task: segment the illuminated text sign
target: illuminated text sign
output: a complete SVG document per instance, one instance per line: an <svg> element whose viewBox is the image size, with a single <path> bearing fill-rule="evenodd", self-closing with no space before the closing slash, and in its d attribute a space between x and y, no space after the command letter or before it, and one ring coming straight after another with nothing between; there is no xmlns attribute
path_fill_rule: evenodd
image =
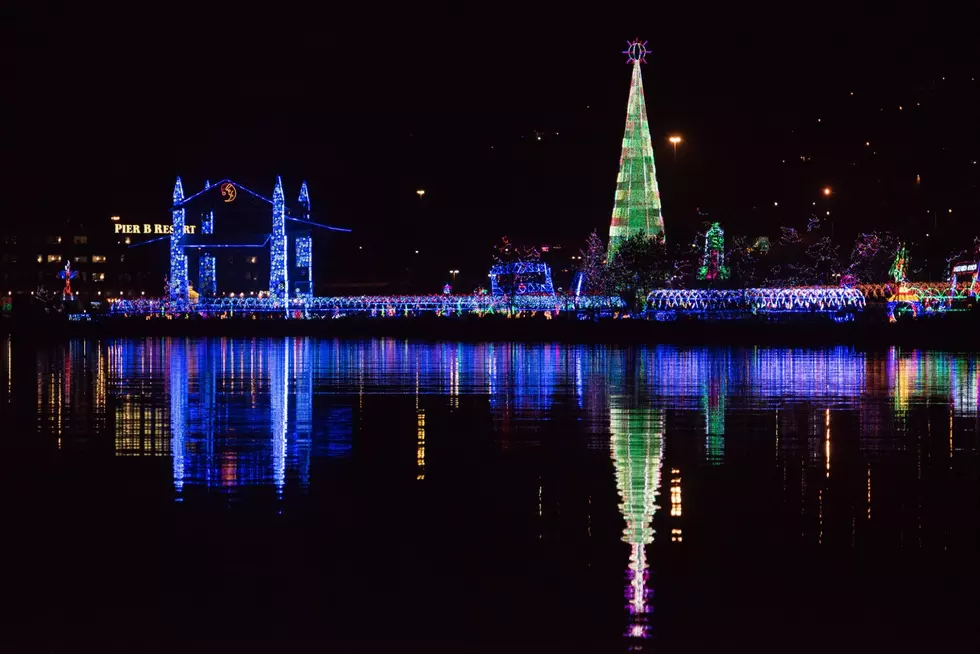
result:
<svg viewBox="0 0 980 654"><path fill-rule="evenodd" d="M977 270L977 264L970 264L958 265L953 268L953 273L968 272L972 272Z"/></svg>
<svg viewBox="0 0 980 654"><path fill-rule="evenodd" d="M173 233L173 224L117 224L114 225L114 233L119 234L153 234L164 235ZM196 225L185 225L184 230L184 234L195 234Z"/></svg>

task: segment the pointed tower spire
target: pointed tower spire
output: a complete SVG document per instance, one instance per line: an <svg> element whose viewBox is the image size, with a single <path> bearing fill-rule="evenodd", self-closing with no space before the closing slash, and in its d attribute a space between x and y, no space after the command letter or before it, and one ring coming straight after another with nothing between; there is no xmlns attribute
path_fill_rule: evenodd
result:
<svg viewBox="0 0 980 654"><path fill-rule="evenodd" d="M173 193L173 201L174 205L175 205L184 200L184 194L181 177L178 175L175 185Z"/></svg>
<svg viewBox="0 0 980 654"><path fill-rule="evenodd" d="M178 175L173 192L172 223L172 231L170 241L170 273L169 277L170 295L170 301L175 302L186 301L188 296L187 258L184 252L184 234L186 218L186 210L180 205L184 200L184 193L181 179Z"/></svg>
<svg viewBox="0 0 980 654"><path fill-rule="evenodd" d="M307 184L308 183L304 180L302 184L298 199L299 203L304 209L307 218L309 218L311 207L310 199Z"/></svg>
<svg viewBox="0 0 980 654"><path fill-rule="evenodd" d="M205 190L210 188L211 186L210 181L208 180L206 180L205 186Z"/></svg>
<svg viewBox="0 0 980 654"><path fill-rule="evenodd" d="M277 177L277 181L273 194L272 229L270 249L270 298L284 303L289 298L288 283L288 242L285 229L285 209L284 192L281 177Z"/></svg>
<svg viewBox="0 0 980 654"><path fill-rule="evenodd" d="M659 190L656 177L653 151L646 112L640 63L645 61L646 43L638 40L628 43L628 49L623 53L628 55L628 63L633 63L633 69L621 158L610 229L609 256L613 255L622 241L642 231L651 237L660 234L664 231Z"/></svg>

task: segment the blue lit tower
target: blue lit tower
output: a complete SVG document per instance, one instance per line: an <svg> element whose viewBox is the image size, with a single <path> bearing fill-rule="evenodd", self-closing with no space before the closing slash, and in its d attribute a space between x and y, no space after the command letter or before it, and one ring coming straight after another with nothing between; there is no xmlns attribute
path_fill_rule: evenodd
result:
<svg viewBox="0 0 980 654"><path fill-rule="evenodd" d="M311 206L307 183L304 179L302 183L298 200L304 211L304 218L309 220L310 216Z"/></svg>
<svg viewBox="0 0 980 654"><path fill-rule="evenodd" d="M172 214L173 226L170 242L170 301L175 302L185 302L188 297L187 258L184 252L185 210L182 204L184 200L184 193L181 179L178 175L174 189Z"/></svg>
<svg viewBox="0 0 980 654"><path fill-rule="evenodd" d="M276 301L285 303L289 296L288 267L288 242L285 223L285 204L283 187L281 177L277 177L277 181L273 194L272 203L273 209L270 260L270 298Z"/></svg>
<svg viewBox="0 0 980 654"><path fill-rule="evenodd" d="M313 293L312 270L312 237L308 232L295 237L295 265L296 269L295 276L296 295L300 297L312 297ZM304 220L310 221L311 213L311 204L306 180L303 180L298 200L302 208Z"/></svg>

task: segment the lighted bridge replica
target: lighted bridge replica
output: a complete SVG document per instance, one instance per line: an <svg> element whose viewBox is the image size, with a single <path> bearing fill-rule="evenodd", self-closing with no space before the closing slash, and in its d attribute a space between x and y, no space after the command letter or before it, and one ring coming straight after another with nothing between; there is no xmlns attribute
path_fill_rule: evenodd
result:
<svg viewBox="0 0 980 654"><path fill-rule="evenodd" d="M227 178L215 184L206 183L202 190L185 198L182 181L178 178L173 192L172 227L167 235L132 245L138 247L169 238L169 285L162 299L121 299L112 303L113 315L134 315L225 317L248 315L265 315L289 318L340 317L348 315L365 315L375 317L413 316L428 313L447 315L529 312L557 312L587 304L616 310L620 304L615 298L578 298L559 296L554 290L549 267L541 262L513 262L492 267L490 274L492 293L322 297L314 294L313 273L313 233L318 230L347 232L352 231L312 221L309 189L303 181L296 213L287 208L282 181L277 179L271 199ZM218 269L225 252L241 251L252 264L268 257L268 286L257 291L218 293L222 272ZM252 231L236 223L233 237L219 237L215 211L245 199L254 207L246 216ZM201 218L199 230L188 226L189 215ZM267 222L256 220L256 215L266 215L271 209L271 232ZM251 267L257 278L259 267Z"/></svg>

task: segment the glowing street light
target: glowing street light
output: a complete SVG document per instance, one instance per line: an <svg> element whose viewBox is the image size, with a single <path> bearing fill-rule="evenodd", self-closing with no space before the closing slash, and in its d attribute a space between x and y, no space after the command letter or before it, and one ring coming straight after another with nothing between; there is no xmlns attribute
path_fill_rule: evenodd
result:
<svg viewBox="0 0 980 654"><path fill-rule="evenodd" d="M455 282L456 278L456 276L460 271L457 269L453 269L449 270L449 272L452 276L453 282Z"/></svg>
<svg viewBox="0 0 980 654"><path fill-rule="evenodd" d="M419 189L415 191L417 192L416 193L420 199L425 195L426 191L423 189Z"/></svg>
<svg viewBox="0 0 980 654"><path fill-rule="evenodd" d="M824 197L829 197L832 193L832 191L830 187L824 187L823 192Z"/></svg>
<svg viewBox="0 0 980 654"><path fill-rule="evenodd" d="M682 138L678 135L674 135L669 137L668 141L672 144L674 156L676 158L677 145L682 142Z"/></svg>

